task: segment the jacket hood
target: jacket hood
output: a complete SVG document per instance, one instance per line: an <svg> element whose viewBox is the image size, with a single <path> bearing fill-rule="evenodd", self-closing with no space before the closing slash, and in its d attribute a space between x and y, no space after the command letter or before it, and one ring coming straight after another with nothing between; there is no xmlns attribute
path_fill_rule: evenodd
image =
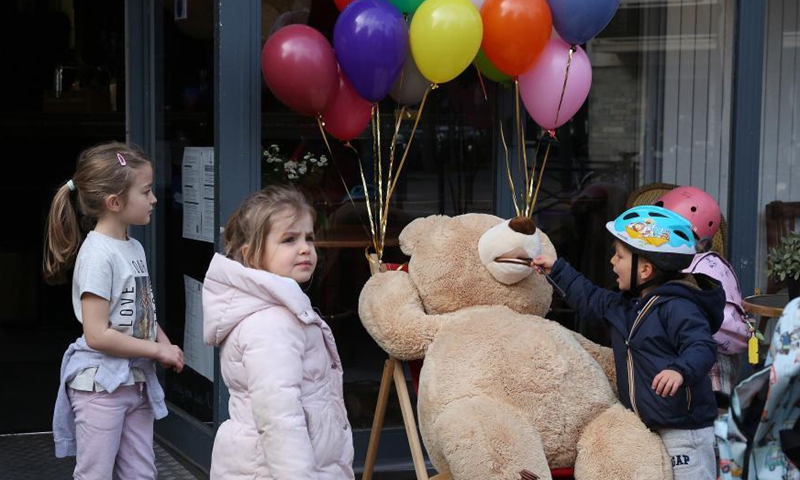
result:
<svg viewBox="0 0 800 480"><path fill-rule="evenodd" d="M280 307L288 309L302 322L307 324L323 323L318 314L313 310L309 298L301 289L295 280L260 270L247 267L218 253L213 257L206 274L202 293L204 324L204 340L206 344L217 346L221 344L227 336L241 321L255 313L269 308Z"/></svg>
<svg viewBox="0 0 800 480"><path fill-rule="evenodd" d="M719 330L723 321L726 296L719 282L705 274L696 273L694 274L684 274L676 280L670 281L660 285L647 295L647 299L654 295L659 295L685 298L697 304L708 319L712 335ZM647 300L643 298L642 305Z"/></svg>

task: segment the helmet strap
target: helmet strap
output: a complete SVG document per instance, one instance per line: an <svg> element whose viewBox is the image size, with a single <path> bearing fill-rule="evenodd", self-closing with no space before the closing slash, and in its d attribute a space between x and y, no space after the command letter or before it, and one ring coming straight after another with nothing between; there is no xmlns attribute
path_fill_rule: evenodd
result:
<svg viewBox="0 0 800 480"><path fill-rule="evenodd" d="M654 284L658 283L661 279L662 275L658 275L644 282L638 286L637 296L641 291L642 291L648 287L652 286Z"/></svg>
<svg viewBox="0 0 800 480"><path fill-rule="evenodd" d="M632 251L631 263L630 280L630 285L629 292L633 295L638 297L640 289L638 285L638 254Z"/></svg>
<svg viewBox="0 0 800 480"><path fill-rule="evenodd" d="M638 296L640 292L649 287L653 285L660 285L670 281L678 279L681 276L681 272L664 272L658 269L653 277L643 282L637 286L637 290L636 295Z"/></svg>

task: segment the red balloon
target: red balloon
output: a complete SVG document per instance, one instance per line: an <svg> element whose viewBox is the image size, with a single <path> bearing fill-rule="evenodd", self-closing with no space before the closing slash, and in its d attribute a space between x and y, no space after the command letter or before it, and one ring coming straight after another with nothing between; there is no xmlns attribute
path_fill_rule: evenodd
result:
<svg viewBox="0 0 800 480"><path fill-rule="evenodd" d="M304 115L316 117L322 114L336 91L338 83L338 69L333 48L321 33L307 25L293 24L279 29L268 39L263 48L261 56L262 74L267 85L280 101L295 111Z"/></svg>
<svg viewBox="0 0 800 480"><path fill-rule="evenodd" d="M507 75L516 77L530 69L546 46L551 36L552 28L552 16L547 0L486 0L481 9L481 15L483 22L482 50L496 68Z"/></svg>
<svg viewBox="0 0 800 480"><path fill-rule="evenodd" d="M340 11L345 10L343 9L355 0L334 0L335 3Z"/></svg>
<svg viewBox="0 0 800 480"><path fill-rule="evenodd" d="M371 117L372 104L358 95L351 83L340 68L338 89L323 115L324 125L325 130L335 137L343 141L349 141L357 137L367 126Z"/></svg>

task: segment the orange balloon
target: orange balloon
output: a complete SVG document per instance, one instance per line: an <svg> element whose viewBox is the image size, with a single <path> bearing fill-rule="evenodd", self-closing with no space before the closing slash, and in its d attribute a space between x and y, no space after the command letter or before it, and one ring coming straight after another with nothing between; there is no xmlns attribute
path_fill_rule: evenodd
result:
<svg viewBox="0 0 800 480"><path fill-rule="evenodd" d="M552 28L552 16L547 0L486 0L481 9L481 15L483 22L483 36L481 48L492 63L503 73L515 77L529 70L534 64L550 39Z"/></svg>

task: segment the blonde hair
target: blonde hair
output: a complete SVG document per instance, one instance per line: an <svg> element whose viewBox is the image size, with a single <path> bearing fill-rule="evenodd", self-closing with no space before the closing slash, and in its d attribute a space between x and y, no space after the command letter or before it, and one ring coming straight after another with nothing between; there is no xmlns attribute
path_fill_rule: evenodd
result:
<svg viewBox="0 0 800 480"><path fill-rule="evenodd" d="M247 267L254 268L260 268L259 264L266 247L266 239L272 228L275 217L290 210L295 218L307 213L314 220L316 216L314 208L302 193L292 186L282 185L271 185L247 197L232 215L225 226L224 241L225 255ZM248 247L246 257L243 248L246 244Z"/></svg>
<svg viewBox="0 0 800 480"><path fill-rule="evenodd" d="M76 171L72 178L57 190L52 201L47 220L43 264L43 271L46 282L50 284L65 283L67 271L72 268L79 248L87 233L95 227L98 218L106 211L105 200L112 195L118 195L124 203L129 190L133 187L138 169L145 165L153 165L142 151L136 147L121 142L108 142L84 150L78 157Z"/></svg>

